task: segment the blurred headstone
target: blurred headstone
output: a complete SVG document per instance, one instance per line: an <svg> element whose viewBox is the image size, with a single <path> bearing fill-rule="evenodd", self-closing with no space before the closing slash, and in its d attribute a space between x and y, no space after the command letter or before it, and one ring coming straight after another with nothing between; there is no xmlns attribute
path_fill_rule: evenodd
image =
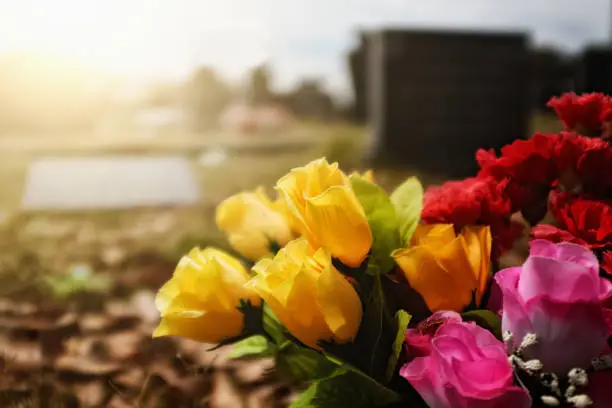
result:
<svg viewBox="0 0 612 408"><path fill-rule="evenodd" d="M530 70L533 107L539 111L551 111L546 105L551 98L560 95L565 92L575 90L576 73L577 59L559 50L552 48L543 47L531 51L531 64Z"/></svg>
<svg viewBox="0 0 612 408"><path fill-rule="evenodd" d="M156 156L152 157L132 156L105 156L103 157L49 157L33 161L29 168L22 203L23 210L65 210L124 209L138 207L157 207L191 205L196 204L200 197L199 187L193 174L191 164L186 158L178 156Z"/></svg>
<svg viewBox="0 0 612 408"><path fill-rule="evenodd" d="M359 45L349 53L349 66L353 88L354 100L351 115L352 119L359 123L364 123L367 119L366 85L367 43L368 36L363 34L362 32Z"/></svg>
<svg viewBox="0 0 612 408"><path fill-rule="evenodd" d="M580 69L580 85L579 87L582 92L602 92L606 94L612 94L612 47L606 46L593 46L586 49L583 54Z"/></svg>
<svg viewBox="0 0 612 408"><path fill-rule="evenodd" d="M530 109L529 96L529 55L526 35L510 33L443 32L410 30L383 30L370 33L367 42L366 86L368 119L374 133L373 149L370 153L374 163L390 166L401 166L424 172L452 177L462 177L473 174L477 170L474 154L478 148L499 148L515 139L527 136Z"/></svg>

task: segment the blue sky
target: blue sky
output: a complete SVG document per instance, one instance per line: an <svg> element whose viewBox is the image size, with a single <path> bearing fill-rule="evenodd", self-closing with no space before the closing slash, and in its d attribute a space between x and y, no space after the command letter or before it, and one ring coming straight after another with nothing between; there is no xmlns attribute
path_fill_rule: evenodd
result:
<svg viewBox="0 0 612 408"><path fill-rule="evenodd" d="M178 79L185 77L198 63L212 65L234 81L249 67L264 61L271 63L277 88L288 88L296 78L306 75L321 77L333 91L346 95L349 87L346 53L356 42L358 28L375 28L385 26L479 28L502 30L527 30L536 44L550 44L569 50L575 50L587 43L604 41L608 38L611 0L29 0L0 0L0 53L15 50L37 51L73 59L91 67L120 75L146 80L159 78Z"/></svg>

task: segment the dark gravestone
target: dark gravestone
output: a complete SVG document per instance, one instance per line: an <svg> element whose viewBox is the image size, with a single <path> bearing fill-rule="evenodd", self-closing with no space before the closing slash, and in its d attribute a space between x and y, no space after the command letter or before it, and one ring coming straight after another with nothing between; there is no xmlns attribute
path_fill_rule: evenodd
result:
<svg viewBox="0 0 612 408"><path fill-rule="evenodd" d="M612 48L603 46L601 47L589 47L583 53L580 70L580 91L585 92L602 92L608 94L612 94Z"/></svg>
<svg viewBox="0 0 612 408"><path fill-rule="evenodd" d="M550 112L550 108L545 106L551 98L576 89L575 83L576 79L576 70L577 60L573 57L553 48L541 48L531 51L530 73L532 90L532 100L533 106L537 111Z"/></svg>
<svg viewBox="0 0 612 408"><path fill-rule="evenodd" d="M525 35L385 30L369 34L367 55L367 94L368 116L374 135L372 158L375 164L407 167L418 171L453 177L462 177L474 174L477 168L473 153L479 148L497 148L527 135L529 111L529 89L528 72L529 56Z"/></svg>
<svg viewBox="0 0 612 408"><path fill-rule="evenodd" d="M351 116L353 120L359 123L364 123L367 119L367 101L366 88L367 84L366 80L367 56L367 35L362 33L360 36L360 42L358 46L349 53L349 67L350 71L354 97L353 107L352 109Z"/></svg>

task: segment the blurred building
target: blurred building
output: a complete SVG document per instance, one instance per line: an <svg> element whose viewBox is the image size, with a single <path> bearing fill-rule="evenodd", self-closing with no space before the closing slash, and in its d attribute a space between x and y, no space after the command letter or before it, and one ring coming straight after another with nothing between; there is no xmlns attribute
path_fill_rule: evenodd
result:
<svg viewBox="0 0 612 408"><path fill-rule="evenodd" d="M356 123L364 123L367 118L366 87L366 53L368 36L361 32L359 45L349 53L349 68L352 82L354 101L352 109L349 115Z"/></svg>
<svg viewBox="0 0 612 408"><path fill-rule="evenodd" d="M575 90L576 86L578 62L575 56L566 54L558 50L551 48L540 48L531 50L531 62L530 79L534 109L539 110L546 110L546 103L553 97L569 91Z"/></svg>
<svg viewBox="0 0 612 408"><path fill-rule="evenodd" d="M529 95L529 55L526 36L522 34L407 30L383 30L364 33L357 54L364 53L355 60L364 64L352 70L357 98L356 108L365 104L365 115L373 133L372 160L387 165L410 167L423 171L459 177L473 174L476 170L474 152L479 148L498 148L518 138L526 137L531 106ZM361 78L356 77L359 72L365 73Z"/></svg>
<svg viewBox="0 0 612 408"><path fill-rule="evenodd" d="M612 94L612 46L606 45L592 45L585 48L581 56L577 74L578 78L578 90L582 92L602 92L608 94Z"/></svg>

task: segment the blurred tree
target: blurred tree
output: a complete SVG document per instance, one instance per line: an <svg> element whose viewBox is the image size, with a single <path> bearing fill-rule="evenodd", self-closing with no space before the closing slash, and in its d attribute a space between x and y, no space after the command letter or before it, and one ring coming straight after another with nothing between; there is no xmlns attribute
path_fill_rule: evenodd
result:
<svg viewBox="0 0 612 408"><path fill-rule="evenodd" d="M199 132L213 129L217 126L220 114L231 98L231 93L227 85L220 80L212 69L207 67L200 67L195 72L187 88L187 103L193 125L194 131Z"/></svg>
<svg viewBox="0 0 612 408"><path fill-rule="evenodd" d="M305 79L299 83L297 87L285 97L286 103L296 116L309 119L328 120L336 116L336 112L334 102L332 98L324 89L320 81L315 79Z"/></svg>
<svg viewBox="0 0 612 408"><path fill-rule="evenodd" d="M255 68L252 73L251 76L248 94L249 94L249 100L253 105L257 106L270 103L272 98L270 87L270 73L268 69L264 64Z"/></svg>

